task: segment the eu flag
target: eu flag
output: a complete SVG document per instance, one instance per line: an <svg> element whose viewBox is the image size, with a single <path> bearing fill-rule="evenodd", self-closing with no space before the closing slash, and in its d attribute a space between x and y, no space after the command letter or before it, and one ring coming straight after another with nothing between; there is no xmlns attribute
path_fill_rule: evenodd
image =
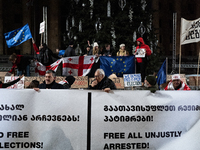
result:
<svg viewBox="0 0 200 150"><path fill-rule="evenodd" d="M8 48L12 47L17 46L29 39L32 38L31 32L30 31L29 26L27 23L26 25L22 27L12 31L5 33L4 34L6 42L8 46Z"/></svg>
<svg viewBox="0 0 200 150"><path fill-rule="evenodd" d="M113 73L117 75L118 77L122 77L124 73L125 74L131 74L135 73L135 57L133 56L111 56L113 57L105 56L100 56L100 68L104 70L106 76L108 76L112 74Z"/></svg>
<svg viewBox="0 0 200 150"><path fill-rule="evenodd" d="M162 65L157 74L156 80L158 84L159 85L160 85L164 83L166 83L166 60L165 60Z"/></svg>

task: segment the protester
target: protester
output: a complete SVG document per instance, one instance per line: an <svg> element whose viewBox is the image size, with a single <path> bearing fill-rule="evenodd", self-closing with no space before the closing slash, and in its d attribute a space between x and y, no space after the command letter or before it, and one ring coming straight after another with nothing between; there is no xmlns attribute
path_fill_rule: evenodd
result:
<svg viewBox="0 0 200 150"><path fill-rule="evenodd" d="M15 69L17 69L17 76L24 74L27 76L30 76L30 63L31 59L35 59L33 57L29 56L18 55L14 53L11 56L10 54L9 61L11 61L13 65L10 71L7 71L12 74L12 72L15 76Z"/></svg>
<svg viewBox="0 0 200 150"><path fill-rule="evenodd" d="M144 82L145 90L149 90L153 93L157 92L155 91L158 90L158 87L155 76L151 75L150 75L146 77Z"/></svg>
<svg viewBox="0 0 200 150"><path fill-rule="evenodd" d="M37 91L39 91L39 89L64 89L63 85L60 84L55 82L56 76L54 71L52 70L47 70L45 74L45 81L41 84L37 87L39 88L33 88Z"/></svg>
<svg viewBox="0 0 200 150"><path fill-rule="evenodd" d="M150 56L151 55L151 51L148 45L145 44L143 38L141 37L136 40L137 41L137 45L134 55L137 55L138 51L142 49L145 51L145 57L137 57L136 60L136 71L137 73L141 73L142 81L142 85L144 84L145 72L147 65L147 56Z"/></svg>
<svg viewBox="0 0 200 150"><path fill-rule="evenodd" d="M73 41L71 41L70 40L69 45L65 51L64 55L62 56L64 57L68 57L75 56L75 50L73 48Z"/></svg>
<svg viewBox="0 0 200 150"><path fill-rule="evenodd" d="M52 56L53 57L57 59L59 59L61 58L57 56L59 55L53 53L51 49L49 49L45 43L44 43L40 45L39 50L39 56L38 61L41 62L44 66L48 66L52 64L53 62Z"/></svg>
<svg viewBox="0 0 200 150"><path fill-rule="evenodd" d="M97 56L98 58L100 51L99 46L97 42L95 42L94 41L93 48L92 54Z"/></svg>
<svg viewBox="0 0 200 150"><path fill-rule="evenodd" d="M117 52L116 56L129 56L129 52L125 49L125 44L121 44L120 47L119 51Z"/></svg>
<svg viewBox="0 0 200 150"><path fill-rule="evenodd" d="M31 80L33 81L29 84L29 86L25 88L38 88L39 84L39 81L35 80Z"/></svg>
<svg viewBox="0 0 200 150"><path fill-rule="evenodd" d="M63 85L65 89L70 89L72 84L74 83L75 79L73 76L70 75L66 77L64 81L61 81L58 83Z"/></svg>
<svg viewBox="0 0 200 150"><path fill-rule="evenodd" d="M104 73L103 69L97 69L94 75L95 79L91 84L89 87L89 89L94 89L101 90L101 89L105 91L106 92L110 92L110 90L115 89L116 89L116 87L113 81L107 77L105 75L105 71Z"/></svg>
<svg viewBox="0 0 200 150"><path fill-rule="evenodd" d="M24 75L20 75L19 78L13 81L5 83L2 83L0 80L0 88L6 88L12 85L13 85L22 79Z"/></svg>
<svg viewBox="0 0 200 150"><path fill-rule="evenodd" d="M92 55L92 46L89 46L89 44L86 48L86 52L84 56Z"/></svg>
<svg viewBox="0 0 200 150"><path fill-rule="evenodd" d="M108 44L105 44L105 50L103 54L103 56L112 56L112 52L110 44L106 43Z"/></svg>
<svg viewBox="0 0 200 150"><path fill-rule="evenodd" d="M178 74L174 74L173 76L172 74L172 79L164 89L165 90L190 90L190 88L182 81L181 80L180 75Z"/></svg>

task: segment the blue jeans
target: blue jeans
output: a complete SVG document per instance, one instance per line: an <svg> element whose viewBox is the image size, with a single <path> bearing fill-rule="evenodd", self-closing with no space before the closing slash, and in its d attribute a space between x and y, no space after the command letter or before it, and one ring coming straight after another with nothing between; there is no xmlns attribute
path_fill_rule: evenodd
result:
<svg viewBox="0 0 200 150"><path fill-rule="evenodd" d="M30 76L30 65L27 65L26 68L26 76ZM21 71L17 70L17 76L24 74L23 73L23 71Z"/></svg>

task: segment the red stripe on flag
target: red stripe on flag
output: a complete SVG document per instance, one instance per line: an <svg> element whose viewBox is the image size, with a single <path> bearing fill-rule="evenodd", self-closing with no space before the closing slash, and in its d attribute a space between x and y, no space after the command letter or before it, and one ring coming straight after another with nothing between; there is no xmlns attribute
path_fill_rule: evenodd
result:
<svg viewBox="0 0 200 150"><path fill-rule="evenodd" d="M83 75L83 71L84 65L83 67L84 63L83 65L84 61L84 56L80 56L79 59L79 63L78 76L82 76Z"/></svg>

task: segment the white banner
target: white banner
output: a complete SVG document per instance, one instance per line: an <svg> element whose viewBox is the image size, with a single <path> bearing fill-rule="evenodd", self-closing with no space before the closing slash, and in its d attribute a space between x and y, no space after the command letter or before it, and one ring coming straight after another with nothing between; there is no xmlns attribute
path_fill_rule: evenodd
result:
<svg viewBox="0 0 200 150"><path fill-rule="evenodd" d="M195 91L187 91L189 92L181 91L177 92L167 91L157 92L154 94L147 91L114 91L114 95L113 93L108 94L104 92L92 92L92 120L91 137L92 141L91 150L120 150L137 149L160 150L196 150L200 148L199 136L200 132L199 128L200 124L200 107L199 92Z"/></svg>
<svg viewBox="0 0 200 150"><path fill-rule="evenodd" d="M0 149L11 149L15 150L30 149L57 150L86 150L87 124L86 125L87 101L87 93L82 91L64 90L42 90L39 92L34 91L33 89L19 90L4 90L0 90L1 94L0 101L0 124L1 128L0 133ZM77 91L81 96L77 97Z"/></svg>
<svg viewBox="0 0 200 150"><path fill-rule="evenodd" d="M15 90L1 89L0 104L0 149L33 149L56 150L120 150L137 149L160 150L198 150L200 146L199 137L200 132L199 128L200 124L200 108L199 91L157 91L155 94L148 91L123 91L117 90L107 93L102 91L74 90L41 90L37 92L32 89L20 90ZM91 92L91 100L88 100L88 92Z"/></svg>
<svg viewBox="0 0 200 150"><path fill-rule="evenodd" d="M24 89L24 76L21 80L20 78L20 81L19 81L15 84L11 86L7 87L7 89ZM4 83L10 82L15 80L19 78L18 76L5 76L4 81Z"/></svg>
<svg viewBox="0 0 200 150"><path fill-rule="evenodd" d="M199 42L200 40L200 18L199 18L195 20L187 20L183 18L181 18L181 45L187 44L190 43Z"/></svg>

